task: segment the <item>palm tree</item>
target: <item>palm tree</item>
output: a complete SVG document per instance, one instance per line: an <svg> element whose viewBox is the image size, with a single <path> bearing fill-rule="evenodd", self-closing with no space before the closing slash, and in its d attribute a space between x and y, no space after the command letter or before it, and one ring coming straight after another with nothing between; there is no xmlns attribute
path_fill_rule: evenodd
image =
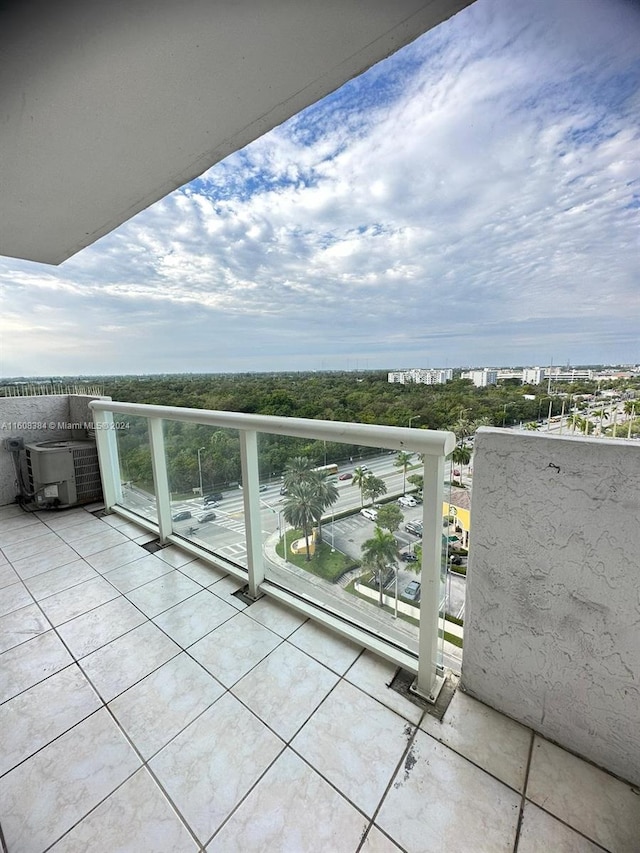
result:
<svg viewBox="0 0 640 853"><path fill-rule="evenodd" d="M283 484L287 492L300 481L306 479L313 469L311 460L307 456L292 457L287 463L284 470L284 475Z"/></svg>
<svg viewBox="0 0 640 853"><path fill-rule="evenodd" d="M369 472L362 483L361 490L362 494L367 497L370 498L372 503L379 497L387 492L387 487L383 479L376 476Z"/></svg>
<svg viewBox="0 0 640 853"><path fill-rule="evenodd" d="M383 607L383 581L384 571L388 564L393 564L395 569L397 554L397 543L392 533L384 531L376 525L373 537L365 541L361 547L363 563L372 568L378 579L379 589L379 606Z"/></svg>
<svg viewBox="0 0 640 853"><path fill-rule="evenodd" d="M394 466L399 468L402 467L403 471L403 495L406 494L406 473L409 462L414 454L406 451L400 451L397 456L394 462Z"/></svg>
<svg viewBox="0 0 640 853"><path fill-rule="evenodd" d="M459 441L464 441L464 439L473 434L474 430L473 424L467 419L463 415L464 410L462 410L460 419L446 428L454 433Z"/></svg>
<svg viewBox="0 0 640 853"><path fill-rule="evenodd" d="M573 431L576 427L582 432L587 436L591 427L593 426L591 422L588 418L579 417L574 415L573 422Z"/></svg>
<svg viewBox="0 0 640 853"><path fill-rule="evenodd" d="M596 410L592 412L592 416L599 418L599 434L602 435L603 431L603 421L609 419L609 414L603 406L601 409Z"/></svg>
<svg viewBox="0 0 640 853"><path fill-rule="evenodd" d="M339 496L338 489L334 482L328 480L328 476L325 472L315 471L311 471L308 482L312 484L315 488L317 497L322 506L321 514L330 506L336 502ZM318 519L319 532L321 533L321 516Z"/></svg>
<svg viewBox="0 0 640 853"><path fill-rule="evenodd" d="M465 444L456 446L452 453L452 460L456 465L461 466L468 465L471 458L471 451Z"/></svg>
<svg viewBox="0 0 640 853"><path fill-rule="evenodd" d="M310 562L309 535L314 522L318 523L324 508L323 504L318 492L317 483L303 480L293 485L285 500L283 513L286 521L295 528L300 528L305 538L306 552L306 560Z"/></svg>
<svg viewBox="0 0 640 853"><path fill-rule="evenodd" d="M364 504L363 495L363 487L369 473L359 466L354 469L352 483L360 488L361 496L361 508Z"/></svg>

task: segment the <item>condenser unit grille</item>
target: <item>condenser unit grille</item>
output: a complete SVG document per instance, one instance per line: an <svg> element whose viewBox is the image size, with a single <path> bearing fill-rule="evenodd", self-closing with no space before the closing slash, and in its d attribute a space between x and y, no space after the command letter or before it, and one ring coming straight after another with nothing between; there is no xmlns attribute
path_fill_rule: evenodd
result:
<svg viewBox="0 0 640 853"><path fill-rule="evenodd" d="M101 483L96 446L84 449L74 448L73 453L75 480L77 499L78 503L85 503L102 496Z"/></svg>

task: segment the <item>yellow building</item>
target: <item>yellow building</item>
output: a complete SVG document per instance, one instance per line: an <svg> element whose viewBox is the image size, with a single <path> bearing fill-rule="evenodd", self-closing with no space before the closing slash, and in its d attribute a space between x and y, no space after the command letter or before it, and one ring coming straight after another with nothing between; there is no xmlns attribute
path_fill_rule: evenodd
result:
<svg viewBox="0 0 640 853"><path fill-rule="evenodd" d="M462 547L469 548L470 524L470 507L471 495L467 490L452 488L450 495L450 501L443 502L443 518L450 517L454 517L456 520L455 526L462 528L461 540Z"/></svg>

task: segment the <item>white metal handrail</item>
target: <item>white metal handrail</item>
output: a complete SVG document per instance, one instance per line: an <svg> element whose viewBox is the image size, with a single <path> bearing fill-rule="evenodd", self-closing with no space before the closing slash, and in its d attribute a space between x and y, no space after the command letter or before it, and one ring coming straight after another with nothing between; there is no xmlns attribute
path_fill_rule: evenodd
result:
<svg viewBox="0 0 640 853"><path fill-rule="evenodd" d="M94 400L88 404L95 414L96 437L107 510L117 509L123 502L113 415L129 415L147 418L158 515L158 530L162 540L172 539L173 532L162 423L164 419L239 430L241 445L241 462L247 554L249 594L255 598L262 592L274 594L265 578L260 515L258 451L257 438L258 432L414 452L422 456L424 465L423 516L420 621L417 669L417 689L429 699L435 698L443 681L437 659L439 639L439 605L444 467L445 457L455 448L455 436L452 432L409 429L375 425L271 416ZM406 665L406 656L388 652L387 657ZM380 642L378 638L367 645L380 653ZM309 602L303 602L299 608L309 614ZM315 617L332 625L332 619L325 620L319 612ZM297 606L293 596L290 605ZM364 642L359 632L356 638Z"/></svg>
<svg viewBox="0 0 640 853"><path fill-rule="evenodd" d="M249 414L232 412L117 402L102 400L94 400L89 403L91 410L194 423L232 429L333 441L375 447L384 447L397 451L405 450L427 455L446 456L455 448L455 435L449 431L422 430L366 424Z"/></svg>

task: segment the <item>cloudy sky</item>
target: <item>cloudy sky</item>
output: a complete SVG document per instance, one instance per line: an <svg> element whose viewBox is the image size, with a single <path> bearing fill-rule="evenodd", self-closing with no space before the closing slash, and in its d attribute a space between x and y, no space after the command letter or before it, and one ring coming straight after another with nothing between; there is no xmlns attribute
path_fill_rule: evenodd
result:
<svg viewBox="0 0 640 853"><path fill-rule="evenodd" d="M478 0L470 8L155 205L57 268L0 257L4 376L461 366L640 362L640 0Z"/></svg>

